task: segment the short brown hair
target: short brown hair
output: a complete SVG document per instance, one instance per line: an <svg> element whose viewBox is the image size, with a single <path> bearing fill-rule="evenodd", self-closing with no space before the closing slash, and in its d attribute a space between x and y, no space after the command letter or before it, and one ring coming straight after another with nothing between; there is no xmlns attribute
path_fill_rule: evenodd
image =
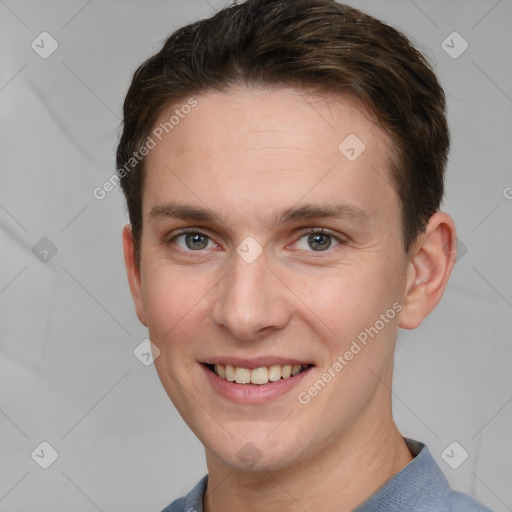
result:
<svg viewBox="0 0 512 512"><path fill-rule="evenodd" d="M211 90L223 91L232 86L253 84L271 87L289 86L303 90L312 88L320 93L345 95L364 105L391 139L394 147L390 169L391 180L401 201L403 242L406 251L425 227L430 217L439 209L444 191L444 173L449 147L449 135L446 118L444 93L432 69L422 54L414 48L406 36L380 21L351 7L329 0L249 0L223 9L210 18L187 25L172 34L159 52L147 60L136 70L123 107L124 127L117 151L116 163L133 230L137 260L140 261L140 240L142 232L142 197L144 178L144 159L136 160L129 170L126 165L144 144L163 110L198 94Z"/></svg>

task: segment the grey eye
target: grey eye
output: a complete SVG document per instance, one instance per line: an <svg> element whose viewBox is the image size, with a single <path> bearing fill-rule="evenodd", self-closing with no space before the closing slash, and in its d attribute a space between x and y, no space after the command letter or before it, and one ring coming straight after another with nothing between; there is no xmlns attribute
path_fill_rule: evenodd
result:
<svg viewBox="0 0 512 512"><path fill-rule="evenodd" d="M308 239L307 239L309 247L315 251L322 251L327 249L331 246L332 240L331 236L327 234L321 233L314 233L308 235Z"/></svg>
<svg viewBox="0 0 512 512"><path fill-rule="evenodd" d="M206 248L208 245L208 241L209 241L208 237L199 233L188 233L184 235L185 237L185 243L188 249L193 250L198 250Z"/></svg>

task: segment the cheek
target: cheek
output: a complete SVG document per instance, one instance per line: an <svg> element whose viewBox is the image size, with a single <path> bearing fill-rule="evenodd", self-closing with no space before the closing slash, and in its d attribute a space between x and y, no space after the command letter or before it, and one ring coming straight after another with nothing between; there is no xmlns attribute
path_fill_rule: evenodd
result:
<svg viewBox="0 0 512 512"><path fill-rule="evenodd" d="M142 296L150 333L154 338L154 342L158 344L164 344L166 339L170 338L179 325L186 322L194 307L200 300L199 280L185 279L170 267L160 266L154 266L147 269L143 281Z"/></svg>
<svg viewBox="0 0 512 512"><path fill-rule="evenodd" d="M327 339L333 340L330 344L332 350L341 350L367 328L373 325L399 298L400 276L397 268L385 268L375 262L364 266L348 266L325 278L319 277L303 281L300 295L306 307L315 313L316 324L322 323L327 329Z"/></svg>
<svg viewBox="0 0 512 512"><path fill-rule="evenodd" d="M315 310L329 328L336 345L340 350L363 329L369 318L371 318L377 305L378 298L373 295L375 289L368 286L368 282L360 276L356 277L344 274L336 280L330 280L322 286L323 293L315 293L316 306Z"/></svg>

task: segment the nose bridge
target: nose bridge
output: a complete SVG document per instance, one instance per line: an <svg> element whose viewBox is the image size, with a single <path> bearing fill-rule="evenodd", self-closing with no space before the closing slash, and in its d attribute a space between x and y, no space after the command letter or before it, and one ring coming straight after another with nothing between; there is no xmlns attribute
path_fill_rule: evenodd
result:
<svg viewBox="0 0 512 512"><path fill-rule="evenodd" d="M270 328L281 329L288 322L289 309L284 291L279 289L280 283L268 266L267 258L263 252L254 258L245 258L243 252L232 255L230 271L219 288L219 293L214 309L214 319L218 325L222 325L229 330L234 337L242 339L251 339L260 336L262 330Z"/></svg>

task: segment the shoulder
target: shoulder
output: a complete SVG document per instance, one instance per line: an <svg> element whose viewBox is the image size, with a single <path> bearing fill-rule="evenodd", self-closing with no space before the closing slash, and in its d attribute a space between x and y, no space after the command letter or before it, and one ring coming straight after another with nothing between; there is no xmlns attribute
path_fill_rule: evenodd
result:
<svg viewBox="0 0 512 512"><path fill-rule="evenodd" d="M449 508L447 508L447 512L492 512L491 510L467 495L456 491L451 490L449 497L448 504L449 502Z"/></svg>
<svg viewBox="0 0 512 512"><path fill-rule="evenodd" d="M411 512L492 512L491 510L466 494L456 491L450 488L444 476L438 473L421 490L407 500L406 507L402 510L407 510Z"/></svg>

